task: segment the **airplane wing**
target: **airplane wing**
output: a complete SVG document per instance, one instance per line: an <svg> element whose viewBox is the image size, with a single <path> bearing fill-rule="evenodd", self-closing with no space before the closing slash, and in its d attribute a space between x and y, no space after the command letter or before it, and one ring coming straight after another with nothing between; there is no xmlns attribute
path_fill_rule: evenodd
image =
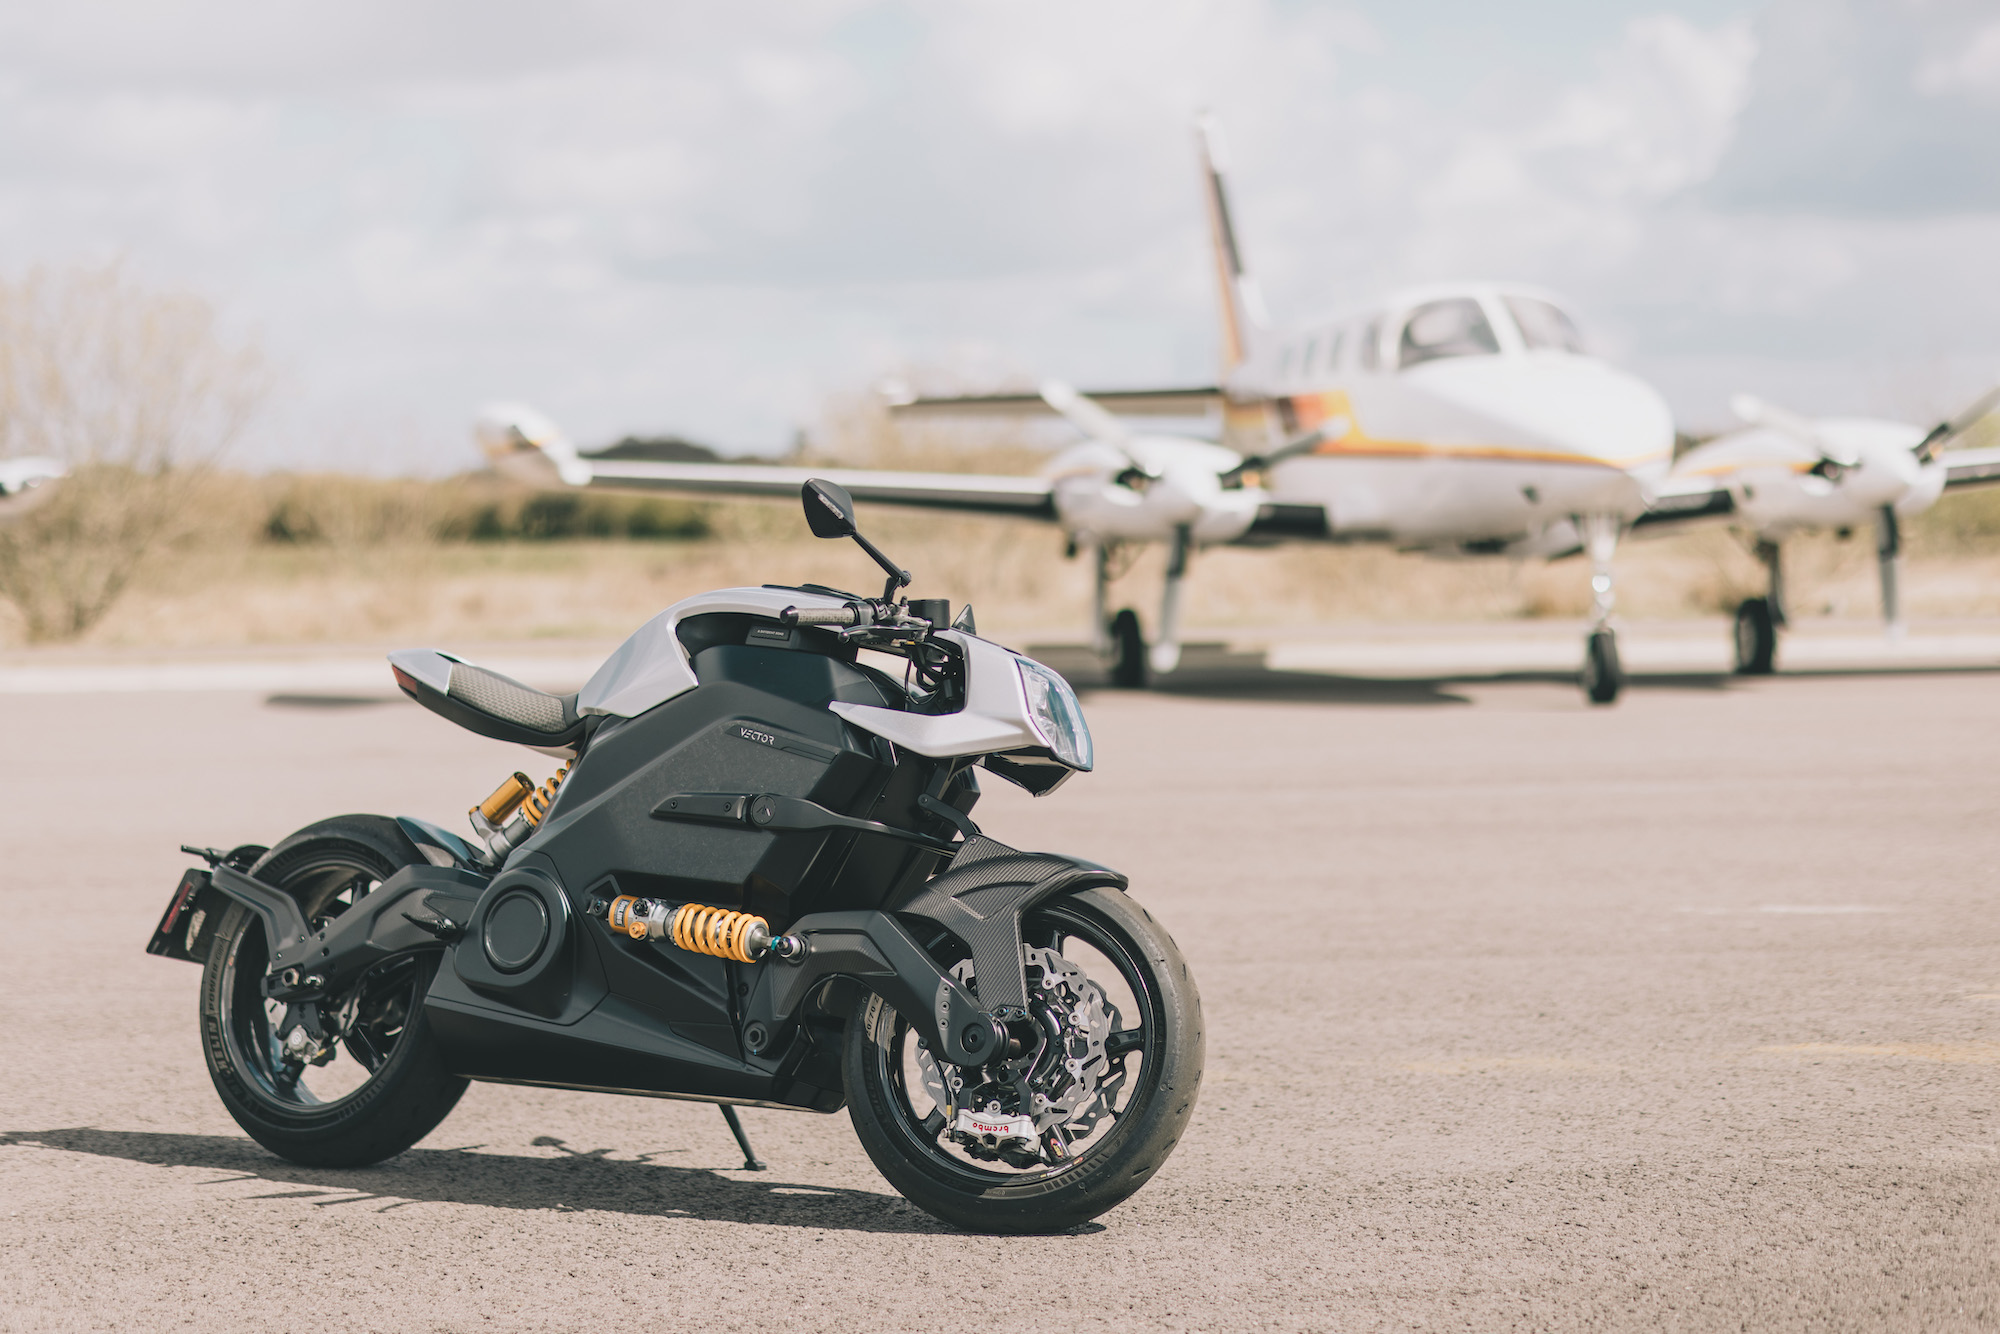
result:
<svg viewBox="0 0 2000 1334"><path fill-rule="evenodd" d="M728 464L682 464L581 459L588 472L587 485L626 489L643 489L704 496L797 497L807 478L821 477L844 487L857 502L995 514L1053 521L1056 515L1051 484L1041 478L987 475L814 468L810 469Z"/></svg>
<svg viewBox="0 0 2000 1334"><path fill-rule="evenodd" d="M1084 392L1083 397L1117 414L1141 416L1184 417L1201 416L1224 400L1220 386L1199 386L1195 387ZM979 396L911 398L890 402L891 413L897 416L1004 416L1053 414L1059 411L1039 392Z"/></svg>
<svg viewBox="0 0 2000 1334"><path fill-rule="evenodd" d="M1728 489L1710 478L1671 479L1661 485L1648 508L1632 520L1632 528L1660 529L1682 524L1725 517L1735 511L1734 498Z"/></svg>
<svg viewBox="0 0 2000 1334"><path fill-rule="evenodd" d="M1950 489L1974 485L2000 483L2000 448L1981 448L1977 449L1950 450L1939 453L1936 458L1946 469L1945 488Z"/></svg>

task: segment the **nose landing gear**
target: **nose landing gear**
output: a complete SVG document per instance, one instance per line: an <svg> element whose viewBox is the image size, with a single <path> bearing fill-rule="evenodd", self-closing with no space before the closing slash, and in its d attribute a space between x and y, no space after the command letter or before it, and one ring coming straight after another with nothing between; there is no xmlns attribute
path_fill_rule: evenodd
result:
<svg viewBox="0 0 2000 1334"><path fill-rule="evenodd" d="M1092 613L1093 636L1098 654L1106 664L1113 686L1132 689L1144 688L1152 676L1172 674L1180 663L1179 618L1181 589L1194 543L1189 526L1177 526L1170 548L1162 595L1158 642L1148 648L1138 612L1128 607L1107 618L1108 585L1117 574L1113 569L1115 543L1092 541L1095 570Z"/></svg>
<svg viewBox="0 0 2000 1334"><path fill-rule="evenodd" d="M1624 676L1617 649L1616 633L1609 621L1615 604L1612 563L1622 526L1622 518L1615 514L1583 514L1577 519L1592 566L1592 628L1586 640L1584 661L1578 680L1590 704L1614 703L1623 688Z"/></svg>

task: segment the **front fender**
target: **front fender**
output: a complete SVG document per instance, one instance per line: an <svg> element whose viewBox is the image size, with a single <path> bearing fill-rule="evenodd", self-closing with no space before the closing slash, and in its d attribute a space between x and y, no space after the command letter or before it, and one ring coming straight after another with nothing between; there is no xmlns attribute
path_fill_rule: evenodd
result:
<svg viewBox="0 0 2000 1334"><path fill-rule="evenodd" d="M1128 877L1100 865L1059 854L1022 852L983 836L969 838L946 870L923 884L912 898L892 909L898 916L930 923L956 935L971 951L981 1002L1003 1021L1026 1012L1026 982L1021 951L1021 917L1026 910L1054 894L1090 887L1128 888Z"/></svg>
<svg viewBox="0 0 2000 1334"><path fill-rule="evenodd" d="M763 964L745 1007L747 1033L764 1027L763 1042L752 1042L753 1055L769 1049L795 1022L808 996L829 979L847 978L883 997L947 1060L960 1065L982 1065L1005 1039L1004 1022L1026 1014L1026 984L1021 951L1021 917L1028 908L1054 894L1097 885L1125 889L1127 877L1093 863L1054 854L1024 853L977 835L962 846L951 866L894 909L817 913L796 920L788 931L806 942L805 954L794 960L772 958ZM977 996L938 965L921 941L941 928L971 949L979 992Z"/></svg>

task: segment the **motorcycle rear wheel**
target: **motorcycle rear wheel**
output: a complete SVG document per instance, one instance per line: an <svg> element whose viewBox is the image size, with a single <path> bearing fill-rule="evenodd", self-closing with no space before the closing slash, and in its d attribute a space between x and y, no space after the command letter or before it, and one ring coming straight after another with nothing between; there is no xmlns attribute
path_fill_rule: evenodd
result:
<svg viewBox="0 0 2000 1334"><path fill-rule="evenodd" d="M1143 1186L1166 1160L1192 1115L1203 1065L1204 1035L1196 985L1170 936L1142 907L1117 890L1096 887L1043 902L1023 915L1023 937L1027 944L1093 960L1090 983L1120 996L1116 1037L1105 1050L1119 1049L1117 1086L1129 1085L1129 1095L1084 1127L1068 1161L1031 1167L974 1161L950 1144L945 1109L920 1087L910 1058L918 1043L908 1023L876 995L863 999L846 1025L843 1070L852 1125L874 1164L900 1193L930 1214L969 1232L1042 1235L1077 1227L1116 1206ZM963 948L935 946L940 962L966 972Z"/></svg>
<svg viewBox="0 0 2000 1334"><path fill-rule="evenodd" d="M438 1126L468 1086L446 1070L421 1005L440 957L435 950L391 956L323 1007L341 1032L318 1067L286 1059L282 1041L288 1007L261 994L269 948L261 921L240 904L231 906L218 927L203 974L200 1007L204 1055L215 1089L234 1120L257 1142L285 1159L312 1166L363 1166L399 1154ZM317 823L287 838L257 861L250 874L295 896L309 922L322 925L400 868L424 861L397 824L377 816L345 816Z"/></svg>

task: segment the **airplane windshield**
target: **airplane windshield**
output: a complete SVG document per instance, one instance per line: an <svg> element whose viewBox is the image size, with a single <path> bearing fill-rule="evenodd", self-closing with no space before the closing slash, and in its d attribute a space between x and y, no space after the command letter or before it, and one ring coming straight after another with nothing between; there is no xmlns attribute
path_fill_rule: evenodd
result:
<svg viewBox="0 0 2000 1334"><path fill-rule="evenodd" d="M1406 321L1400 342L1399 366L1404 369L1432 360L1466 356L1498 354L1499 346L1493 330L1478 302L1470 298L1452 298L1427 303L1416 308Z"/></svg>
<svg viewBox="0 0 2000 1334"><path fill-rule="evenodd" d="M1510 295L1502 298L1521 334L1524 346L1530 350L1543 349L1580 354L1584 351L1580 336L1574 324L1564 311L1552 304L1535 298Z"/></svg>

